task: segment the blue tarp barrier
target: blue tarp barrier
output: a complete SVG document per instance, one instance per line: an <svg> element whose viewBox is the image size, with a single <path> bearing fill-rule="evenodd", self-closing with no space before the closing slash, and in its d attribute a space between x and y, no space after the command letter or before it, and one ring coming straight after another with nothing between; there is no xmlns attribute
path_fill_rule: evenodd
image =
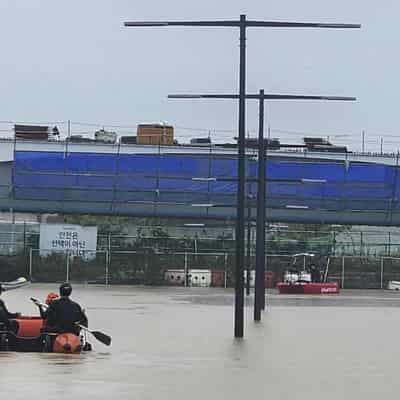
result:
<svg viewBox="0 0 400 400"><path fill-rule="evenodd" d="M222 155L185 155L152 154L146 155L46 152L34 152L16 151L13 172L14 195L16 199L33 199L56 200L72 199L80 201L130 201L151 198L155 201L161 198L159 193L173 201L196 200L196 195L200 198L218 199L222 195L225 203L228 195L234 200L237 188L237 160L233 157ZM334 161L286 160L269 158L267 162L267 200L274 204L296 203L315 207L327 205L339 209L350 206L352 201L358 206L364 202L367 209L374 209L374 204L381 209L386 209L389 204L398 208L397 201L391 201L400 195L399 178L395 166L352 162L347 165L343 162ZM248 159L246 163L247 176L254 179L257 173L257 161ZM246 184L246 188L255 198L256 192L256 183ZM302 182L303 179L326 180L322 183ZM216 178L216 181L198 181L191 178L209 178Z"/></svg>

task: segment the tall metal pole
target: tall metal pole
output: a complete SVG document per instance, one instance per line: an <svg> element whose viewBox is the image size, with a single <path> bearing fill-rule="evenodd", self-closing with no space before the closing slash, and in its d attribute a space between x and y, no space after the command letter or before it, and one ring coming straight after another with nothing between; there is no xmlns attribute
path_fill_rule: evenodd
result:
<svg viewBox="0 0 400 400"><path fill-rule="evenodd" d="M245 208L245 194L244 189L246 178L245 172L244 127L242 133L242 139L239 146L238 169L238 179L234 179L238 184L238 215L236 227L236 272L235 276L236 280L235 293L235 337L242 337L243 333L244 315L244 276L245 254L245 220L244 216ZM352 97L332 96L321 96L269 94L263 94L262 98L259 93L255 94L246 94L244 99L256 99L260 101L271 100L299 100L352 101L356 99ZM182 99L202 98L219 99L240 99L239 94L170 94L167 98ZM264 163L263 171L265 168L265 161L267 157L265 150L265 144L262 137L260 141L260 145L264 146L263 155L259 157L259 162ZM262 288L261 305L261 309L265 310L265 286L260 284ZM240 120L240 127L243 127L244 119L243 116ZM262 191L265 197L265 188L266 184L264 181ZM261 133L263 130L263 125L259 128ZM265 216L263 226L265 226ZM244 42L240 43L244 46ZM262 108L261 114L264 112ZM263 118L260 119L263 123Z"/></svg>
<svg viewBox="0 0 400 400"><path fill-rule="evenodd" d="M254 310L254 321L261 321L261 311L265 305L265 221L265 152L264 129L264 90L260 90L259 111L259 125L258 148L258 181L257 200L256 249L255 293Z"/></svg>
<svg viewBox="0 0 400 400"><path fill-rule="evenodd" d="M262 270L263 270L262 276L263 284L259 283L262 290L262 295L260 296L261 304L261 309L265 311L266 301L265 273L266 267L268 264L268 259L265 248L266 241L265 228L267 220L265 208L267 196L267 181L268 177L267 170L268 151L268 147L263 143L264 152L263 152L264 158L261 159L262 164L261 169L261 173L263 178L261 182L262 182L261 193L264 197L262 202L264 206L262 209L263 222L262 223L263 226L261 239L263 251L263 256L262 260L263 264ZM260 132L264 130L264 106L263 104L260 120ZM270 127L268 127L268 144L270 139Z"/></svg>
<svg viewBox="0 0 400 400"><path fill-rule="evenodd" d="M234 336L239 338L243 337L244 331L244 244L245 202L245 95L246 91L245 74L246 52L245 41L246 27L305 28L328 28L333 29L352 28L360 28L360 24L317 23L313 23L277 21L247 21L245 15L240 15L240 20L228 21L230 20L216 21L147 21L125 22L124 25L130 27L151 27L180 26L215 27L219 26L230 27L238 27L240 30L240 60L239 83L239 111L238 154L238 176L237 205L236 246L236 266L235 270L236 274L235 291L235 309Z"/></svg>
<svg viewBox="0 0 400 400"><path fill-rule="evenodd" d="M246 15L240 15L240 40L239 83L239 116L238 149L238 179L237 202L236 240L236 264L235 301L234 336L237 338L242 338L244 334L244 242L245 196L245 110L246 88L246 71L245 67L246 61Z"/></svg>

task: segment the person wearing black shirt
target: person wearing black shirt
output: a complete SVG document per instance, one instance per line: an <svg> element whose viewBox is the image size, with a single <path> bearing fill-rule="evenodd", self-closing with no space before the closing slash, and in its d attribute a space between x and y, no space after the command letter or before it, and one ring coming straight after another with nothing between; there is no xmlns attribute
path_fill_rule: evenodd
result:
<svg viewBox="0 0 400 400"><path fill-rule="evenodd" d="M10 327L10 319L14 319L21 315L19 314L21 313L13 313L9 312L3 300L1 298L0 301L0 324L4 324L7 329L11 328ZM0 295L4 290L1 284L0 285Z"/></svg>
<svg viewBox="0 0 400 400"><path fill-rule="evenodd" d="M310 268L311 270L311 281L315 283L319 283L321 280L320 271L316 268L315 264L311 264Z"/></svg>
<svg viewBox="0 0 400 400"><path fill-rule="evenodd" d="M84 312L79 304L71 300L70 297L72 290L72 286L68 283L63 283L60 287L60 298L54 299L49 305L43 316L46 318L46 324L52 327L52 331L60 333L73 333L79 336L80 330L78 324L85 326L88 326L88 320Z"/></svg>

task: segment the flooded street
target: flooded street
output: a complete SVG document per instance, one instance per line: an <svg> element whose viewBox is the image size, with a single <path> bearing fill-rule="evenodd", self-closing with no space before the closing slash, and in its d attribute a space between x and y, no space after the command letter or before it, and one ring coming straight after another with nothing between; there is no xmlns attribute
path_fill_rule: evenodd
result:
<svg viewBox="0 0 400 400"><path fill-rule="evenodd" d="M74 285L73 297L86 308L91 328L101 330L113 337L112 347L106 347L90 337L94 350L91 354L67 355L24 353L1 353L0 392L5 399L73 399L80 398L109 399L112 395L116 399L172 399L176 400L265 398L278 399L322 399L353 398L372 399L395 396L400 389L398 374L400 319L400 293L380 291L351 291L332 297L279 296L275 292L268 298L269 306L261 324L252 323L252 306L246 308L245 340L233 340L233 293L222 289L115 287L103 287ZM41 299L58 286L36 284L2 295L10 310L37 315L37 308L28 300L31 296Z"/></svg>

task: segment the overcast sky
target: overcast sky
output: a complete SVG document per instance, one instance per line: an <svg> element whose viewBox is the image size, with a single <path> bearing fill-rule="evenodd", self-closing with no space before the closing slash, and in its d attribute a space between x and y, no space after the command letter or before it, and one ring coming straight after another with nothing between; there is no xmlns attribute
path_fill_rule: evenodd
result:
<svg viewBox="0 0 400 400"><path fill-rule="evenodd" d="M267 104L267 122L271 127L273 136L300 143L304 134L329 136L334 142L360 149L362 129L366 131L366 150L378 150L383 136L385 152L400 149L399 127L400 59L400 28L399 24L400 2L393 0L337 0L333 1L309 0L246 0L185 0L148 0L143 2L128 0L73 0L65 1L43 0L0 0L1 61L0 66L0 121L71 121L115 125L135 126L139 122L167 121L176 127L176 135L181 139L203 135L210 129L213 137L223 140L233 138L237 125L237 102L200 100L166 100L169 93L237 93L238 87L239 31L231 28L123 28L123 22L128 20L237 19L241 13L247 14L248 19L359 23L363 25L361 30L281 29L265 28L249 29L247 37L247 92L255 92L262 88L271 93L313 94L357 96L357 103L271 102ZM257 128L257 103L248 102L247 127L254 132ZM73 124L73 130L93 128Z"/></svg>

